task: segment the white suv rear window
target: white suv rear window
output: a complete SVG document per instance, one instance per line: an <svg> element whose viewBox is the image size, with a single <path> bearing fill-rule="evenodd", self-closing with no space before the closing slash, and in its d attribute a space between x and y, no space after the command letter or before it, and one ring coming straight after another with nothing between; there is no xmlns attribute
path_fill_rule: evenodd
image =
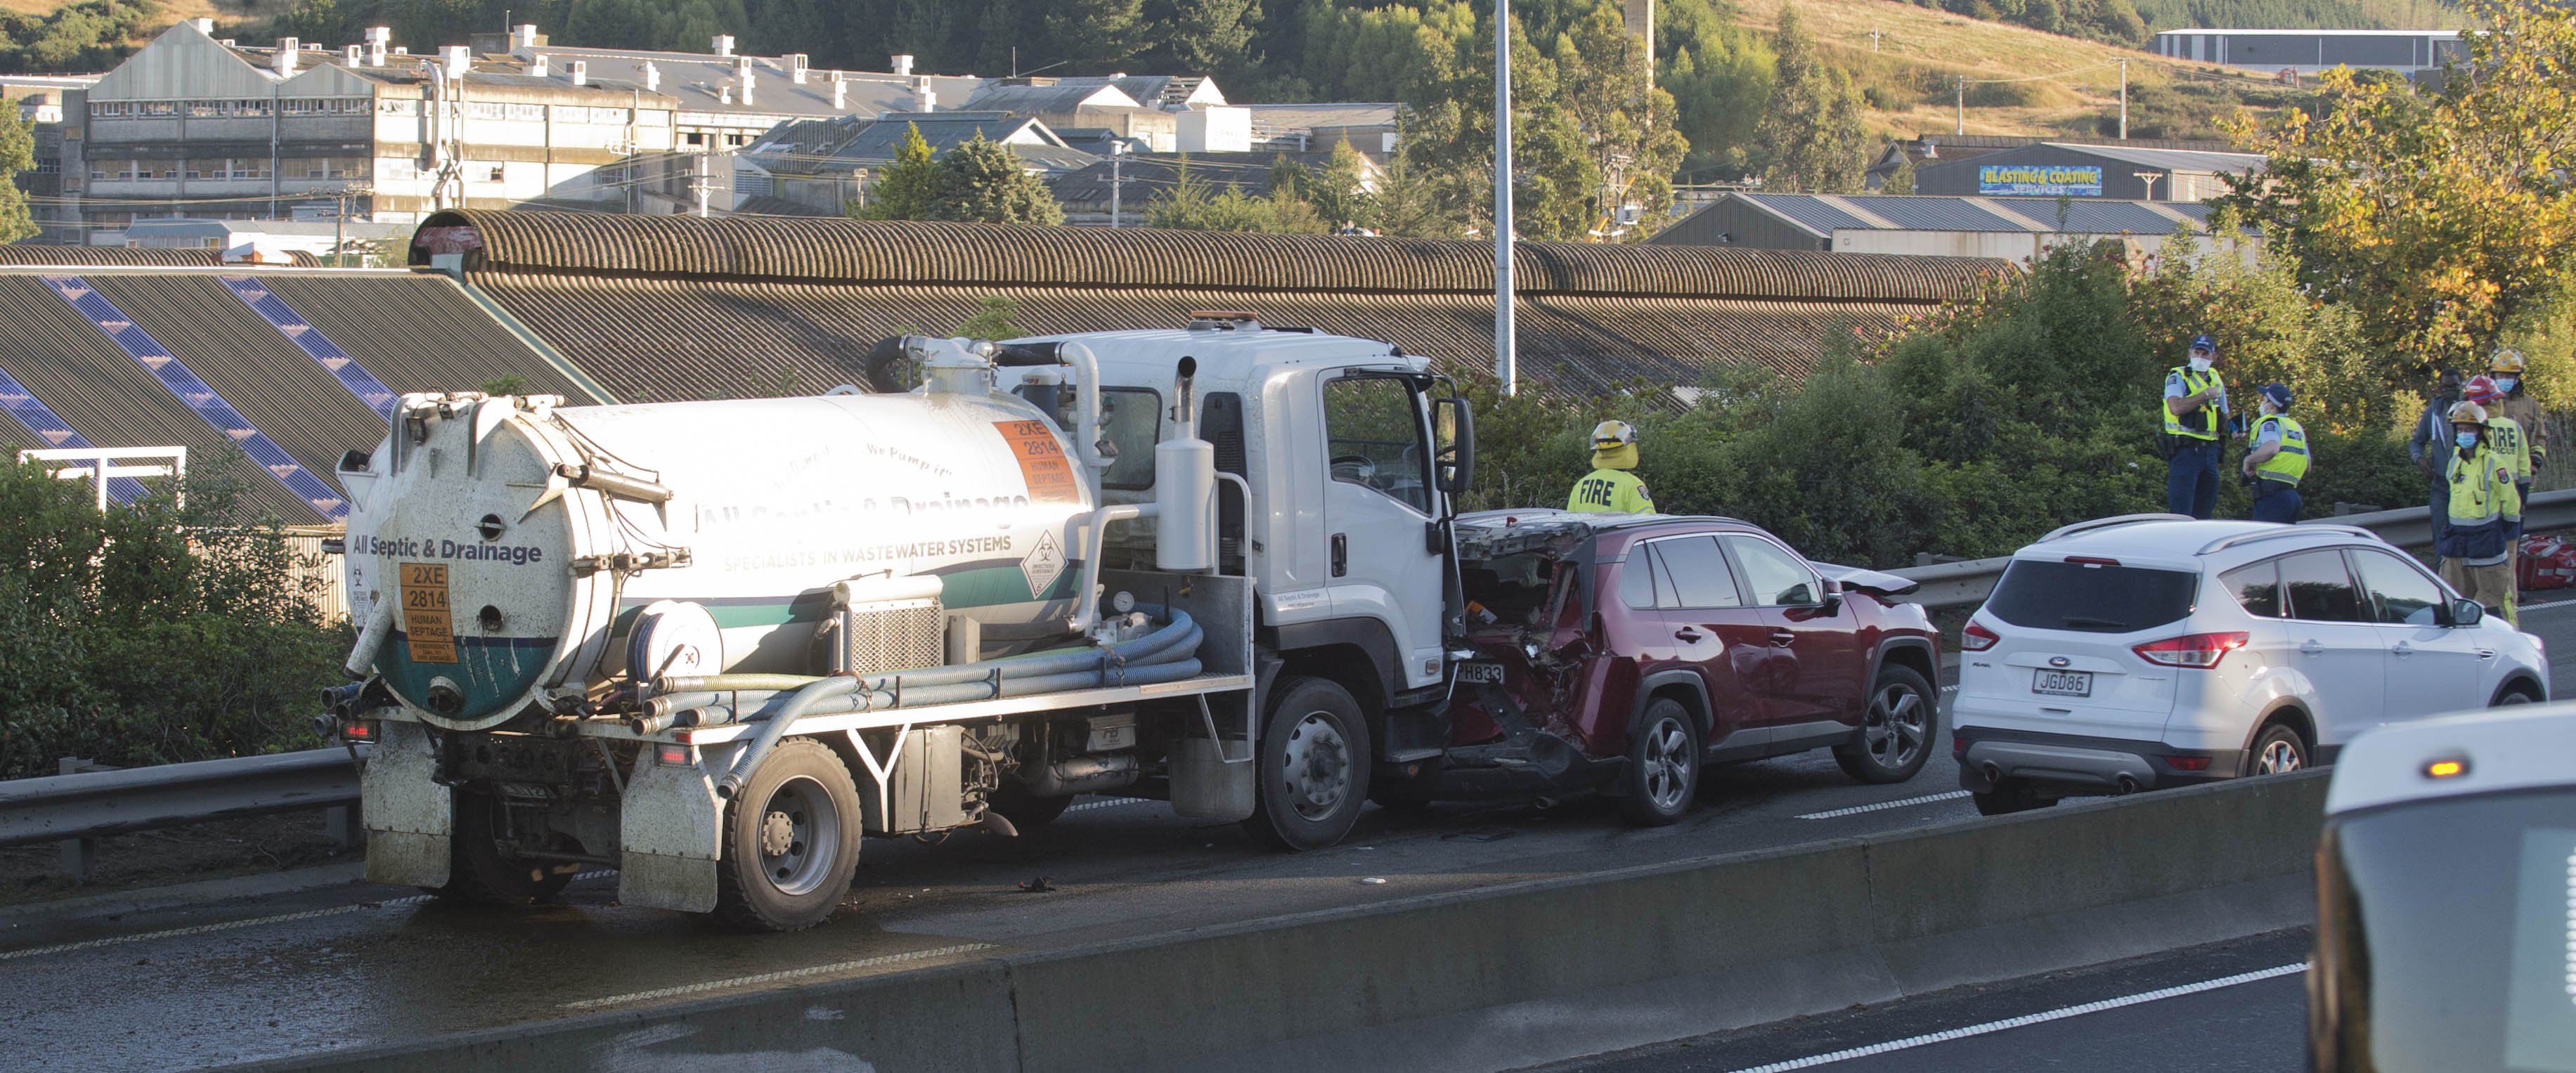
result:
<svg viewBox="0 0 2576 1073"><path fill-rule="evenodd" d="M2008 624L2039 629L2123 634L2179 621L2191 614L2199 576L2188 572L2105 564L2017 559L2011 562L1984 607L1987 613Z"/></svg>

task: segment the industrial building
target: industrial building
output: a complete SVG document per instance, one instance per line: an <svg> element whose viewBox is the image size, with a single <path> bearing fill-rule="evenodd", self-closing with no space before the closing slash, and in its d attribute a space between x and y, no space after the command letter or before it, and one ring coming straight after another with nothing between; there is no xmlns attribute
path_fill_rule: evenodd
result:
<svg viewBox="0 0 2576 1073"><path fill-rule="evenodd" d="M1731 246L1740 248L1990 258L2026 262L2061 244L2113 238L2129 241L2142 253L2155 253L2173 233L2204 227L2211 210L2203 204L2020 197L1958 197L1915 195L1836 195L1733 192L1656 234L1647 242L1664 246ZM2250 242L2241 251L2250 256Z"/></svg>
<svg viewBox="0 0 2576 1073"><path fill-rule="evenodd" d="M2260 154L2149 148L2120 145L2044 142L1967 157L1928 162L1917 167L1914 192L1918 194L1973 196L2027 196L2170 202L2198 202L2227 193L2226 177L2260 174L2268 161Z"/></svg>
<svg viewBox="0 0 2576 1073"><path fill-rule="evenodd" d="M2189 29L2164 30L2155 35L2154 51L2163 56L2273 72L2290 71L2305 75L2339 67L2392 70L2412 76L2439 69L2445 62L2466 58L2466 46L2457 30L2294 29Z"/></svg>

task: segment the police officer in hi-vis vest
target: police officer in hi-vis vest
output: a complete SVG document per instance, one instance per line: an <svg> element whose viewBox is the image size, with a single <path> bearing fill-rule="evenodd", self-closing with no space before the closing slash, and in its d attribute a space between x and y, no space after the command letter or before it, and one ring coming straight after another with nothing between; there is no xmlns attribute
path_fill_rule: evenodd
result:
<svg viewBox="0 0 2576 1073"><path fill-rule="evenodd" d="M1626 422L1611 420L1597 424L1592 436L1594 471L1576 482L1571 492L1567 509L1576 512L1653 513L1656 508L1643 482L1632 473L1638 462L1636 430Z"/></svg>
<svg viewBox="0 0 2576 1073"><path fill-rule="evenodd" d="M2252 521L2296 523L2303 502L2297 487L2309 469L2310 457L2302 425L2285 414L2294 397L2286 385L2274 383L2259 389L2260 414L2250 435L2251 447L2240 469L2253 483Z"/></svg>
<svg viewBox="0 0 2576 1073"><path fill-rule="evenodd" d="M2168 511L2200 519L2212 518L2219 491L2219 459L2228 408L2225 387L2213 369L2217 357L2214 339L2206 334L2193 337L2186 365L2173 368L2167 377L2160 411L2168 464Z"/></svg>

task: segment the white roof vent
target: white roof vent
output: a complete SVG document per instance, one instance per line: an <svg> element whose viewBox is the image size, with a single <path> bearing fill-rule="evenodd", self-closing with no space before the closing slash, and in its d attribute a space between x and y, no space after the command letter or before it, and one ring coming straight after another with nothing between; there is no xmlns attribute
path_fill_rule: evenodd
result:
<svg viewBox="0 0 2576 1073"><path fill-rule="evenodd" d="M195 28L201 33L210 37L215 27L215 19L207 17L201 17L190 20Z"/></svg>
<svg viewBox="0 0 2576 1073"><path fill-rule="evenodd" d="M809 55L802 53L796 53L787 55L790 67L790 78L793 83L801 85L807 82L809 67Z"/></svg>
<svg viewBox="0 0 2576 1073"><path fill-rule="evenodd" d="M534 56L529 67L529 74L534 77L541 78L548 77L550 69L549 58L546 54L539 53Z"/></svg>
<svg viewBox="0 0 2576 1073"><path fill-rule="evenodd" d="M469 70L472 60L472 51L469 46L459 45L442 46L441 53L441 61L450 78L460 78Z"/></svg>
<svg viewBox="0 0 2576 1073"><path fill-rule="evenodd" d="M352 66L360 65L363 60L363 46L353 44L343 47L343 60L345 64Z"/></svg>
<svg viewBox="0 0 2576 1073"><path fill-rule="evenodd" d="M897 54L892 56L892 73L898 76L910 76L916 57L911 54Z"/></svg>
<svg viewBox="0 0 2576 1073"><path fill-rule="evenodd" d="M301 45L297 37L280 37L271 57L271 64L274 71L281 76L290 76L296 73Z"/></svg>
<svg viewBox="0 0 2576 1073"><path fill-rule="evenodd" d="M836 110L845 110L848 106L848 81L836 70L832 80L832 107Z"/></svg>
<svg viewBox="0 0 2576 1073"><path fill-rule="evenodd" d="M715 55L721 57L733 57L736 40L734 34L715 35L712 39L712 45Z"/></svg>
<svg viewBox="0 0 2576 1073"><path fill-rule="evenodd" d="M535 47L537 43L538 27L534 23L517 24L512 31L514 49L526 49Z"/></svg>
<svg viewBox="0 0 2576 1073"><path fill-rule="evenodd" d="M571 84L575 86L587 86L587 66L586 61L574 60L568 64L568 76Z"/></svg>
<svg viewBox="0 0 2576 1073"><path fill-rule="evenodd" d="M645 89L650 92L658 92L661 83L662 75L657 64L647 61L643 67Z"/></svg>

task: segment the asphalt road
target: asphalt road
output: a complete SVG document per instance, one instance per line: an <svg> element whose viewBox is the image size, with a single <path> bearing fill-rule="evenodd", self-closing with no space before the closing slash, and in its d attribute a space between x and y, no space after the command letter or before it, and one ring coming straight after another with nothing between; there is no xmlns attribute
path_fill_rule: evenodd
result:
<svg viewBox="0 0 2576 1073"><path fill-rule="evenodd" d="M351 884L293 894L70 919L0 913L0 1069L16 1071L190 1068L498 1027L663 1000L673 988L701 994L778 984L745 978L805 970L798 983L912 969L998 947L1045 949L1396 898L1866 834L1972 817L1944 739L1915 780L1886 787L1855 784L1823 752L1711 770L1697 811L1669 828L1633 829L1601 800L1491 807L1439 806L1426 815L1370 810L1343 845L1294 856L1258 848L1233 825L1179 820L1160 802L1089 798L1054 824L1014 840L963 831L934 846L910 839L867 842L850 906L826 926L787 936L739 935L683 914L616 906L613 875L585 875L559 904L507 911L439 903L409 889ZM1053 893L1022 893L1020 883L1045 876Z"/></svg>
<svg viewBox="0 0 2576 1073"><path fill-rule="evenodd" d="M1698 810L1671 828L1631 829L1604 802L1442 808L1416 815L1371 810L1343 846L1297 856L1263 851L1233 827L1178 820L1160 803L1096 798L1019 840L962 832L935 846L908 839L869 841L849 907L830 924L793 936L738 935L681 914L616 906L612 875L585 875L558 905L502 911L437 903L413 890L357 884L100 916L0 915L0 1068L15 1071L187 1068L399 1041L640 1005L668 996L771 986L782 971L803 982L911 969L997 947L1054 948L1431 892L1474 888L1957 821L1972 817L1944 740L1915 780L1887 787L1853 784L1823 752L1713 770ZM2106 1039L2202 1061L2211 1033L2241 1034L2254 1068L2287 1069L2254 1043L2295 1037L2300 1016L2294 981L2282 978L1995 1033L1836 1069L1952 1069L1914 1063L1956 1053L1957 1068L1997 1068L1979 1057L2010 1040L2013 1068L2175 1068L2115 1065ZM2534 608L2528 622L2561 664L2576 659L2576 602L2564 608ZM1913 1009L1942 1023L1908 1035L1984 1024L1996 1008L1926 1004ZM1889 1025L1862 1024L1789 1058L1828 1054ZM1020 882L1046 877L1053 893L1022 893Z"/></svg>

